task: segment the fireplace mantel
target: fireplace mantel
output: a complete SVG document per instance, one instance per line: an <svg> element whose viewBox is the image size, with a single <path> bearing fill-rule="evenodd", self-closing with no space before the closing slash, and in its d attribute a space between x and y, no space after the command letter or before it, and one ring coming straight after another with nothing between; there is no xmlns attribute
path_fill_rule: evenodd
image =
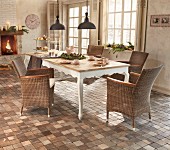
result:
<svg viewBox="0 0 170 150"><path fill-rule="evenodd" d="M7 35L23 35L23 31L17 31L13 32L7 31L0 31L0 36Z"/></svg>

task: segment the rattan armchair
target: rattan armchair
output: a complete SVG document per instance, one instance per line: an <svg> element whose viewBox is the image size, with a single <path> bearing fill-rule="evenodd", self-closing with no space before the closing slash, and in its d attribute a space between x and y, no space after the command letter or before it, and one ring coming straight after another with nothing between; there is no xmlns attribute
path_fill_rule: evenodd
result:
<svg viewBox="0 0 170 150"><path fill-rule="evenodd" d="M141 73L142 69L149 54L145 52L134 51L133 50L130 58L129 61L120 61L118 62L122 62L130 64L129 68L129 72Z"/></svg>
<svg viewBox="0 0 170 150"><path fill-rule="evenodd" d="M22 101L21 114L22 116L23 107L32 106L36 106L48 108L48 117L50 117L51 111L51 107L54 102L54 95L53 97L54 91L55 80L54 77L54 69L50 68L34 69L26 70L26 68L22 59L22 57L16 57L12 62L12 64L13 68L17 75L20 80L21 84Z"/></svg>
<svg viewBox="0 0 170 150"><path fill-rule="evenodd" d="M30 60L28 64L27 69L34 69L41 68L42 64L42 58L31 55L30 58Z"/></svg>
<svg viewBox="0 0 170 150"><path fill-rule="evenodd" d="M141 73L142 70L148 56L148 53L144 52L134 51L133 50L130 58L129 61L117 61L119 62L126 63L130 64L129 69L129 74L130 72ZM117 79L123 81L124 79L124 75L120 74L115 74L111 75L112 78Z"/></svg>
<svg viewBox="0 0 170 150"><path fill-rule="evenodd" d="M126 115L132 119L132 127L135 128L135 117L136 117L144 113L149 113L149 117L151 120L150 103L150 95L153 84L162 67L162 65L160 66L155 68L149 69L144 69L141 74L142 75L135 73L130 73L130 81L133 83L127 83L117 80L108 77L107 82L107 121L109 118L109 112L116 111L114 112L119 112L125 115Z"/></svg>
<svg viewBox="0 0 170 150"><path fill-rule="evenodd" d="M102 54L104 49L104 46L100 45L88 45L87 54L88 55L96 56L97 57L101 57Z"/></svg>

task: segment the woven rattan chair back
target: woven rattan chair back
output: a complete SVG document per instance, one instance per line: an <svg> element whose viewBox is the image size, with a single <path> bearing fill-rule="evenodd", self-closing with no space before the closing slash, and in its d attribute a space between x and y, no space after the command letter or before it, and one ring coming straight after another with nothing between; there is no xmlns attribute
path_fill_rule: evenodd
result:
<svg viewBox="0 0 170 150"><path fill-rule="evenodd" d="M129 74L130 72L141 73L142 70L148 56L148 53L136 51L132 51L132 53L129 61L127 62L125 62L126 63L130 64L129 69ZM124 79L124 75L120 74L114 74L110 76L112 77L112 78L123 81ZM124 62L125 61L119 61L122 62L124 63Z"/></svg>
<svg viewBox="0 0 170 150"><path fill-rule="evenodd" d="M102 55L104 48L104 46L100 45L89 45L88 44L87 55L100 56Z"/></svg>
<svg viewBox="0 0 170 150"><path fill-rule="evenodd" d="M34 69L41 68L42 63L42 59L35 56L31 56L30 59L30 61L29 61L27 69Z"/></svg>
<svg viewBox="0 0 170 150"><path fill-rule="evenodd" d="M154 68L148 69L143 69L143 70L139 78L136 83L136 87L134 91L135 96L139 98L135 100L139 101L138 102L146 100L146 101L150 99L149 97L150 97L151 90L154 82L159 73L163 66L164 65L160 65L160 66Z"/></svg>
<svg viewBox="0 0 170 150"><path fill-rule="evenodd" d="M148 53L136 51L133 51L129 61L130 66L131 65L139 65L138 69L137 70L135 69L134 71L133 67L131 67L129 68L129 72L135 72L140 73L141 72L145 62L148 56Z"/></svg>
<svg viewBox="0 0 170 150"><path fill-rule="evenodd" d="M12 61L12 65L14 70L19 78L22 76L25 76L27 71L27 70L25 66L24 62L21 56L18 57L13 60Z"/></svg>

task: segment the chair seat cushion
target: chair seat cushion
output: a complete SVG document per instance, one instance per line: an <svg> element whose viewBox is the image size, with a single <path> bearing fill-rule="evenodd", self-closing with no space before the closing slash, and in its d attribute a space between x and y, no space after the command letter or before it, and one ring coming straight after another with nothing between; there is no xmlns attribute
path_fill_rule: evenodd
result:
<svg viewBox="0 0 170 150"><path fill-rule="evenodd" d="M51 78L49 79L50 87L51 88L54 86L57 79L55 78Z"/></svg>

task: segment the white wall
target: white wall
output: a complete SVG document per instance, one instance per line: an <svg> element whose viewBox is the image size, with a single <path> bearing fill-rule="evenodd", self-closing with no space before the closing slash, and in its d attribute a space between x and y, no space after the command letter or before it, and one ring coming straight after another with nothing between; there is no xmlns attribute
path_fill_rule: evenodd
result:
<svg viewBox="0 0 170 150"><path fill-rule="evenodd" d="M147 27L147 31L146 48L146 52L150 53L149 54L149 55L146 67L147 66L148 67L155 66L161 64L165 65L164 66L154 85L154 89L158 91L166 94L170 94L170 27L150 27L150 16L153 15L170 14L170 0L161 0L149 0L148 18Z"/></svg>
<svg viewBox="0 0 170 150"><path fill-rule="evenodd" d="M23 47L22 51L23 53L26 52L34 51L33 48L34 50L36 46L36 42L32 39L34 39L41 36L46 35L47 35L47 1L49 0L16 0L16 6L17 4L16 10L17 22L18 24L25 25L25 18L30 14L35 14L39 16L40 20L40 24L38 28L33 30L29 29L29 34L24 33L24 35L22 37L22 43Z"/></svg>
<svg viewBox="0 0 170 150"><path fill-rule="evenodd" d="M3 26L7 23L5 22L10 22L12 26L13 25L16 25L16 0L0 0L0 26Z"/></svg>

